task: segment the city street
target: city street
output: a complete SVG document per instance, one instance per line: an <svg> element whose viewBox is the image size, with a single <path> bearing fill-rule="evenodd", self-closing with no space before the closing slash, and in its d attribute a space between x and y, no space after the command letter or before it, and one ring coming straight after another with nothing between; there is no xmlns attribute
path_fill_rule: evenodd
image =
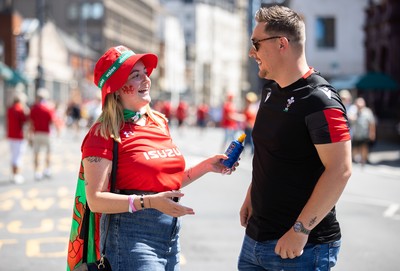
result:
<svg viewBox="0 0 400 271"><path fill-rule="evenodd" d="M10 169L9 164L10 159L8 141L2 136L0 140L0 151L3 157L0 169L0 246L1 270L13 271L32 270L66 270L66 256L70 227L74 194L80 159L80 145L85 131L78 135L66 129L60 136L53 138L53 176L51 180L33 181L32 160L32 150L27 148L24 160L24 176L26 180L24 184L16 185L9 182ZM400 235L400 150L398 145L383 145L376 147L371 155L371 164L362 168L358 165L354 165L353 174L345 191L337 206L338 218L341 224L343 236L341 250L336 271L374 271L378 270L395 271L400 265L400 258L397 254ZM210 173L183 190L185 195L180 204L192 207L196 214L184 217L181 235L182 263L180 268L184 271L204 271L237 270L236 265L244 231L239 222L239 210L251 178L251 158L249 152L244 152L238 168L231 176ZM202 133L195 128L185 128L179 132L174 126L172 130L174 140L185 156L188 167L207 157L220 152L227 146L221 146L223 133L220 129L210 128Z"/></svg>

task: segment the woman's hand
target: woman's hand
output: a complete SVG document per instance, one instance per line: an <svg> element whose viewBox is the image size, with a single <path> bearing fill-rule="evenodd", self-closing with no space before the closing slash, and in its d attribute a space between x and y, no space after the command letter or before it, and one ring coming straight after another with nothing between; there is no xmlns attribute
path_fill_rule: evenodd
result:
<svg viewBox="0 0 400 271"><path fill-rule="evenodd" d="M153 208L158 210L163 213L174 217L178 217L186 215L193 215L195 214L193 209L182 205L175 201L174 202L174 198L179 199L185 195L179 191L170 191L166 192L163 192L151 195L144 196L146 205L146 208Z"/></svg>
<svg viewBox="0 0 400 271"><path fill-rule="evenodd" d="M220 173L225 175L229 175L234 171L235 171L239 164L238 162L235 163L232 168L228 168L221 163L222 160L226 160L229 157L224 154L220 154L211 157L206 160L205 161L209 163L210 167L210 171L213 172Z"/></svg>
<svg viewBox="0 0 400 271"><path fill-rule="evenodd" d="M232 168L228 168L220 162L229 158L224 154L218 154L204 160L195 166L185 170L184 175L182 182L182 187L185 187L205 174L210 172L219 173L226 175L230 175L234 171L235 171L237 166L239 166L238 162L235 163Z"/></svg>

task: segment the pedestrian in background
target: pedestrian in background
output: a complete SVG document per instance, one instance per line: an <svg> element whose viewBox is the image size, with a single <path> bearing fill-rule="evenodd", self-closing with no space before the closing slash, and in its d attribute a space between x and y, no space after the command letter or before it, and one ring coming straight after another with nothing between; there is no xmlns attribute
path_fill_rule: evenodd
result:
<svg viewBox="0 0 400 271"><path fill-rule="evenodd" d="M339 91L339 95L346 109L348 115L351 110L355 110L353 108L355 107L353 103L353 99L352 95L350 91L346 89L343 89Z"/></svg>
<svg viewBox="0 0 400 271"><path fill-rule="evenodd" d="M51 144L50 140L51 132L51 128L55 116L54 107L48 102L49 94L48 90L44 88L41 88L37 91L35 103L32 105L30 115L30 136L31 144L33 149L34 161L34 179L37 181L41 180L43 177L47 178L51 178ZM41 166L40 164L42 149L44 153L44 166Z"/></svg>
<svg viewBox="0 0 400 271"><path fill-rule="evenodd" d="M180 100L178 105L175 111L175 115L177 119L178 123L178 128L181 132L183 127L183 126L188 115L188 105L185 101L181 100Z"/></svg>
<svg viewBox="0 0 400 271"><path fill-rule="evenodd" d="M238 266L239 270L328 270L335 265L340 246L341 234L336 215L335 205L344 189L351 174L351 145L348 124L344 106L341 102L337 92L320 74L307 64L305 53L305 24L300 15L285 6L260 7L255 16L256 25L251 36L252 46L248 54L258 63L259 77L276 81L271 85L264 87L260 105L253 131L254 150L252 180L240 212L241 224L247 228L239 258Z"/></svg>
<svg viewBox="0 0 400 271"><path fill-rule="evenodd" d="M67 123L70 128L71 126L75 133L75 137L77 138L79 137L80 129L81 124L80 124L82 117L82 109L80 99L76 93L73 93L73 96L69 102L67 106L66 112L67 118Z"/></svg>
<svg viewBox="0 0 400 271"><path fill-rule="evenodd" d="M167 100L161 102L161 113L163 113L167 120L170 121L171 121L173 115L171 102Z"/></svg>
<svg viewBox="0 0 400 271"><path fill-rule="evenodd" d="M11 181L17 184L21 184L24 183L24 178L21 173L21 167L23 155L26 148L26 144L24 130L24 126L29 118L29 109L26 104L26 96L23 92L18 92L14 94L13 101L12 105L7 109L7 137L10 144L11 158L11 170L12 174Z"/></svg>
<svg viewBox="0 0 400 271"><path fill-rule="evenodd" d="M253 154L254 152L254 148L253 144L252 133L257 113L258 109L258 105L257 101L258 99L257 95L253 92L248 92L245 97L245 106L243 110L244 120L244 130L246 135L245 142L245 149L250 148L250 153Z"/></svg>
<svg viewBox="0 0 400 271"><path fill-rule="evenodd" d="M352 138L353 162L360 163L363 167L368 161L370 149L370 145L374 143L376 139L376 123L374 115L371 109L367 107L364 98L359 97L355 100L354 104L356 108L349 115L349 119L351 124L352 130Z"/></svg>
<svg viewBox="0 0 400 271"><path fill-rule="evenodd" d="M82 156L87 200L92 212L103 213L101 220L101 239L107 238L105 253L111 264L113 271L132 270L179 270L179 235L181 224L180 216L194 213L193 209L182 205L177 202L183 195L179 190L209 172L224 173L226 169L219 161L227 158L224 154L216 155L206 159L193 167L185 169L185 161L179 149L172 141L167 120L164 115L149 108L151 100L150 93L151 81L149 77L157 64L158 58L153 54L137 54L123 46L111 47L98 61L94 70L94 82L102 90L102 113L85 137L82 144ZM114 140L118 141L118 159L116 183L116 193L109 193L109 177L111 172ZM108 234L104 236L106 226L104 221L109 221Z"/></svg>
<svg viewBox="0 0 400 271"><path fill-rule="evenodd" d="M346 109L346 113L348 117L354 114L357 110L357 109L353 102L353 98L351 93L350 91L346 89L343 89L339 91L339 95ZM350 122L349 120L350 135L352 136L351 120ZM350 121L350 118L349 119Z"/></svg>
<svg viewBox="0 0 400 271"><path fill-rule="evenodd" d="M222 150L225 150L227 146L231 141L236 139L235 136L238 129L239 128L238 123L241 119L242 118L238 117L238 112L234 103L234 99L235 95L232 93L228 93L227 97L222 106L222 110L221 127L223 128L224 134L223 140L222 143Z"/></svg>
<svg viewBox="0 0 400 271"><path fill-rule="evenodd" d="M88 122L87 127L90 128L98 118L100 115L102 111L101 96L101 94L97 95L95 97L87 106Z"/></svg>
<svg viewBox="0 0 400 271"><path fill-rule="evenodd" d="M202 134L207 126L208 121L209 117L209 108L207 104L203 103L202 103L197 106L196 116L197 118L197 127L201 128L200 129L201 134Z"/></svg>

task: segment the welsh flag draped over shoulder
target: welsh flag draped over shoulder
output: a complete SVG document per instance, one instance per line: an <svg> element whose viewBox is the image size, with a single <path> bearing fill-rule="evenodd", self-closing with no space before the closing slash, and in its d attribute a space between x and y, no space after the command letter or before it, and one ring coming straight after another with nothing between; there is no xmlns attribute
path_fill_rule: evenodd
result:
<svg viewBox="0 0 400 271"><path fill-rule="evenodd" d="M100 214L93 213L87 210L84 177L83 163L81 162L74 200L74 205L73 210L69 244L68 248L67 271L71 271L81 265L84 257L84 235L83 231L84 227L84 223L89 223L88 226L89 229L87 238L88 242L87 251L87 262L94 262L100 258L99 236L100 234L99 228ZM84 220L85 211L88 216Z"/></svg>

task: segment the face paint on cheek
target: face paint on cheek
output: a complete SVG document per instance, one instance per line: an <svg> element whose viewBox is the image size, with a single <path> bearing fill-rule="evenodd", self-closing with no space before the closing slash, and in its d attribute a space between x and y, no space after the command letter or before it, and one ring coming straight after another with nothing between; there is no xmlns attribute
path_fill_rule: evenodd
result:
<svg viewBox="0 0 400 271"><path fill-rule="evenodd" d="M133 94L135 92L135 88L133 86L129 85L126 85L121 88L123 89L121 89L124 94Z"/></svg>

